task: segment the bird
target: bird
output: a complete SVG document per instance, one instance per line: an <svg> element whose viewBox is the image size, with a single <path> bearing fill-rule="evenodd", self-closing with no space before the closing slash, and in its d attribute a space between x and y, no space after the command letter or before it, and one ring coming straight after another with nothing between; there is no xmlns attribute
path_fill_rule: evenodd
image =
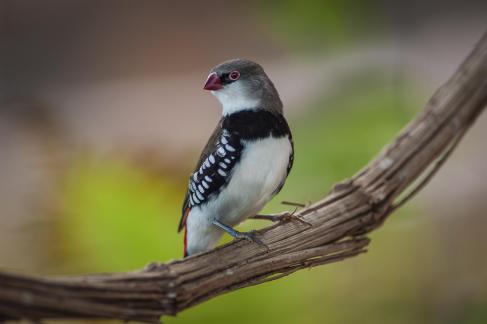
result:
<svg viewBox="0 0 487 324"><path fill-rule="evenodd" d="M202 152L193 173L189 177L188 189L183 203L178 232L184 229L184 257L209 250L216 245L225 232L237 239L242 238L265 246L253 231L247 232L240 232L232 228L248 218L254 217L282 188L293 165L294 157L294 146L290 128L283 114L283 104L273 83L259 64L246 59L232 59L216 66L211 69L203 88L216 97L222 106L222 116ZM278 220L287 215L262 215L260 219Z"/></svg>

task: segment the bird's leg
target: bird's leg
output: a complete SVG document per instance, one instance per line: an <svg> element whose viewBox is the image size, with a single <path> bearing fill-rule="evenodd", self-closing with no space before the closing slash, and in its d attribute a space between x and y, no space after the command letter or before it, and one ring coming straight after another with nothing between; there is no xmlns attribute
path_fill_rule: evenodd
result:
<svg viewBox="0 0 487 324"><path fill-rule="evenodd" d="M242 238L254 243L259 244L257 245L263 246L267 249L269 249L267 245L263 243L260 239L258 239L253 231L249 232L240 232L227 225L226 225L219 221L215 219L211 223L223 230L231 236L236 239L238 239Z"/></svg>
<svg viewBox="0 0 487 324"><path fill-rule="evenodd" d="M270 221L274 222L285 221L283 222L292 221L298 221L309 226L313 225L302 218L296 215L295 214L297 210L297 208L292 212L286 212L275 214L270 214L264 215L260 214L250 217L252 219L270 220Z"/></svg>

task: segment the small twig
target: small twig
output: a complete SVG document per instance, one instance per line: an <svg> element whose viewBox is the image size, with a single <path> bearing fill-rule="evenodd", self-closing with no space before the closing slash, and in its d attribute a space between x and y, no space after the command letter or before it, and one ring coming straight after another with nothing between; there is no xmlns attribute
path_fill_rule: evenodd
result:
<svg viewBox="0 0 487 324"><path fill-rule="evenodd" d="M285 205L294 206L302 208L304 208L308 205L304 204L295 202L286 201L282 201L281 204Z"/></svg>

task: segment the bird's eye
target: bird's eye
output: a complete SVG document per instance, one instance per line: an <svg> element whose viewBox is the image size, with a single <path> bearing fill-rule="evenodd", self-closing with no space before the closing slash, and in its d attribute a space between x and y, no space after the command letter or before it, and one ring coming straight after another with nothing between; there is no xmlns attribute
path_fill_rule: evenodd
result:
<svg viewBox="0 0 487 324"><path fill-rule="evenodd" d="M240 76L240 72L236 70L232 71L229 75L229 79L233 81L238 80Z"/></svg>

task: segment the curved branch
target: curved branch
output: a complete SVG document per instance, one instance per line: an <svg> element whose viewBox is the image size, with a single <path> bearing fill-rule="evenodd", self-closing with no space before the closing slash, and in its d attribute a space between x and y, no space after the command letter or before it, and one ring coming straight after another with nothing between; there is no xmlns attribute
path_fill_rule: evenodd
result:
<svg viewBox="0 0 487 324"><path fill-rule="evenodd" d="M419 115L409 123L393 142L389 145L358 174L334 187L331 193L322 200L296 213L310 224L299 222L280 223L259 231L260 239L268 246L269 250L241 239L208 252L185 259L162 264L152 264L142 270L129 273L98 274L75 277L38 278L12 274L0 273L0 319L91 318L108 318L158 323L161 315L174 315L187 308L219 295L245 287L280 278L301 269L338 261L363 253L369 241L364 235L381 225L388 215L420 190L432 177L436 171L445 161L458 142L487 104L487 34L480 42L448 82L436 92ZM403 200L395 204L396 197L405 192L411 184L421 178L419 185L412 189Z"/></svg>

